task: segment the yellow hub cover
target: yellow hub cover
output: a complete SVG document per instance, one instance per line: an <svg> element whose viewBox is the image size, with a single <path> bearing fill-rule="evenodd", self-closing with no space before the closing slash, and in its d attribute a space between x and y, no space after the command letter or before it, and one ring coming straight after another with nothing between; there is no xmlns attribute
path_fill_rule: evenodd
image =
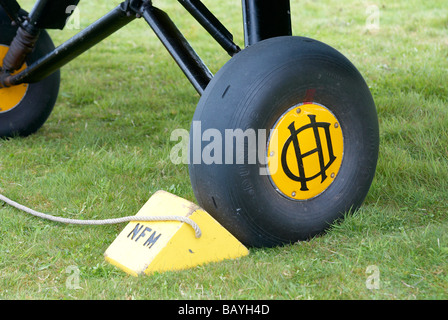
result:
<svg viewBox="0 0 448 320"><path fill-rule="evenodd" d="M316 103L307 103L295 105L282 114L275 124L269 138L267 151L268 169L269 177L276 190L286 197L295 200L305 200L310 199L324 192L336 178L342 162L344 147L342 130L338 121L331 111L325 107Z"/></svg>
<svg viewBox="0 0 448 320"><path fill-rule="evenodd" d="M28 88L28 84L21 84L19 85L0 89L0 114L11 110L15 107L21 102L24 97L26 93ZM3 64L3 59L8 51L9 47L2 45L0 45L0 68ZM25 63L21 68L12 74L16 74L22 71L27 67Z"/></svg>

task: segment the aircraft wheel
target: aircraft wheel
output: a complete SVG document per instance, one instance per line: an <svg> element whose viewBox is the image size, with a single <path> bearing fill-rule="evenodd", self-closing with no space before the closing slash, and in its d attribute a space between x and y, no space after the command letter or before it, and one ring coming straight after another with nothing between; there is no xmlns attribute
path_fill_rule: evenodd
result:
<svg viewBox="0 0 448 320"><path fill-rule="evenodd" d="M38 83L23 84L6 88L0 88L0 137L26 136L35 132L43 125L52 111L58 95L60 79L60 72L57 71ZM12 41L17 31L17 27L11 26L11 21L2 8L0 8L0 67ZM49 36L45 31L41 31L41 33L34 50L28 57L25 64L16 73L23 70L32 63L54 49L54 45Z"/></svg>
<svg viewBox="0 0 448 320"><path fill-rule="evenodd" d="M352 63L336 50L318 41L301 37L278 37L259 42L241 51L219 70L202 95L194 115L190 133L190 150L189 169L192 186L199 205L217 219L222 225L247 246L275 246L308 239L324 231L345 213L359 208L367 194L374 176L378 156L379 138L378 120L374 101L364 80Z"/></svg>

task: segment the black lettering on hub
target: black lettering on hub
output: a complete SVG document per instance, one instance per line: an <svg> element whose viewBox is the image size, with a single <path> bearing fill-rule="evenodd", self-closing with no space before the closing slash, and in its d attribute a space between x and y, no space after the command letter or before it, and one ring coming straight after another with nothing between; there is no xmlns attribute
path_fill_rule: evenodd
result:
<svg viewBox="0 0 448 320"><path fill-rule="evenodd" d="M327 177L326 171L335 160L336 156L334 155L330 132L330 123L324 122L316 122L316 115L306 115L310 118L310 123L298 129L295 128L295 124L293 121L288 127L291 134L284 144L281 155L281 161L282 167L285 173L291 180L300 182L301 186L300 191L308 191L307 182L313 180L319 176L321 176L321 183L325 181ZM312 129L316 145L316 148L304 153L301 152L298 136L298 134L307 129ZM304 158L313 154L317 152L319 161L320 171L316 174L310 177L306 177L303 162ZM293 174L289 168L286 157L288 148L292 142L296 156L299 174L297 175ZM328 148L329 160L325 165L319 128L323 128L324 130Z"/></svg>

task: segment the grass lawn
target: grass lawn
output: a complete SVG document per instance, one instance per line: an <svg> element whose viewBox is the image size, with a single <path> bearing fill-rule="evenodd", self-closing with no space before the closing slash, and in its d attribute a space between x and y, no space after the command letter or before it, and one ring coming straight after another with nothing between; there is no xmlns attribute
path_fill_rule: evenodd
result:
<svg viewBox="0 0 448 320"><path fill-rule="evenodd" d="M291 2L294 35L308 36L329 44L345 54L360 70L370 87L377 106L380 124L380 154L376 176L363 207L324 234L309 241L272 249L251 249L249 257L204 265L188 270L134 278L104 261L103 253L125 225L87 226L63 225L42 220L0 204L0 299L448 299L448 7L443 0L416 1L361 1L301 0ZM169 152L176 142L169 141L172 129L183 128L188 130L199 96L143 20L138 19L63 68L60 94L53 113L42 129L32 136L0 141L0 193L36 210L70 218L102 219L135 214L153 193L163 189L195 202L186 165L175 165L170 161ZM216 72L230 58L175 0L156 0L153 4L167 11L212 71ZM237 0L222 1L204 1L234 35L235 41L243 47L241 3ZM80 1L80 27L84 28L114 7L119 1ZM57 45L79 30L50 31ZM34 1L19 1L29 11ZM377 21L377 30L367 30Z"/></svg>

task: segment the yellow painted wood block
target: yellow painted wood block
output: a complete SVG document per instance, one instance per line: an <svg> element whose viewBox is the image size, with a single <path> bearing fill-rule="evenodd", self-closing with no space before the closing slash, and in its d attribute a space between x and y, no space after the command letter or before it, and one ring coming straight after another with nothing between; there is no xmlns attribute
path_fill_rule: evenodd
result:
<svg viewBox="0 0 448 320"><path fill-rule="evenodd" d="M178 221L130 222L117 237L105 252L105 260L133 276L158 272L186 269L206 263L238 258L249 254L249 250L206 212L195 204L165 191L157 191L140 210L136 216L179 216L186 217L194 221L201 230L201 236L197 239L194 229L187 223Z"/></svg>

